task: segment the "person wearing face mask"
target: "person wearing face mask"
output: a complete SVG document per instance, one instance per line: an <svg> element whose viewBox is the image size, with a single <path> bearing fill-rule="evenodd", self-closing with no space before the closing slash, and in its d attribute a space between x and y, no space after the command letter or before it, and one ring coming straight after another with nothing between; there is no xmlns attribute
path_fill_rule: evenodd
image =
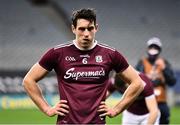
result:
<svg viewBox="0 0 180 125"><path fill-rule="evenodd" d="M164 58L160 56L160 55L162 51L162 44L160 39L156 37L152 37L154 38L150 38L147 42L147 57L142 57L144 58L140 59L136 66L136 69L141 72L145 73L152 82L153 82L154 86L154 93L155 93L158 104L161 114L160 120L160 124L169 124L170 111L167 102L167 86L171 86L175 85L176 81L176 78L170 63Z"/></svg>

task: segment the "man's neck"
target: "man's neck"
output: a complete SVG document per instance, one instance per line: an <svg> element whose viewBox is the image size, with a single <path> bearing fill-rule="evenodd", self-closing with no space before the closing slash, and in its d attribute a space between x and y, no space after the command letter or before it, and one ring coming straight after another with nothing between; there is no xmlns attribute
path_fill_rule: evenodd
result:
<svg viewBox="0 0 180 125"><path fill-rule="evenodd" d="M80 50L85 51L90 50L94 48L96 46L97 42L96 40L93 40L92 45L88 48L83 48L78 45L76 40L73 40L74 45Z"/></svg>

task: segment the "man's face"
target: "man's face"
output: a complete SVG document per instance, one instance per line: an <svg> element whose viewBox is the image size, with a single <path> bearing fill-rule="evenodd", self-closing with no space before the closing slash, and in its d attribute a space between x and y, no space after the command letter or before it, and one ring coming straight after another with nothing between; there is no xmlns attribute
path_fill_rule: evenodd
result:
<svg viewBox="0 0 180 125"><path fill-rule="evenodd" d="M160 53L160 51L156 46L152 46L150 47L149 47L147 51L148 57L151 62L155 62L155 61L158 57Z"/></svg>
<svg viewBox="0 0 180 125"><path fill-rule="evenodd" d="M95 35L97 31L97 25L94 24L94 22L91 22L87 20L83 19L78 19L77 21L77 25L76 27L72 26L72 30L75 35L76 39L76 40L78 47L85 49L87 49L91 47L92 47L95 37Z"/></svg>

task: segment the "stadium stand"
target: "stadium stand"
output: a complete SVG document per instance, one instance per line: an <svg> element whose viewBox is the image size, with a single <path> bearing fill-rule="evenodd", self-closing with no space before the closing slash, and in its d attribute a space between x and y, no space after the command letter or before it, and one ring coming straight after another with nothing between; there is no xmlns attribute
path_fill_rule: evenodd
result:
<svg viewBox="0 0 180 125"><path fill-rule="evenodd" d="M127 0L126 1L120 0L113 0L104 2L101 0L98 1L94 0L76 0L76 2L63 0L59 1L57 0L53 0L60 6L69 17L73 9L77 9L83 7L89 7L96 8L98 15L98 22L100 26L100 30L97 35L98 39L106 42L106 43L116 47L122 51L126 55L130 61L130 63L135 64L140 56L143 55L144 49L146 45L145 42L147 39L153 36L157 36L161 38L163 42L163 51L164 56L169 57L174 67L180 69L180 65L178 64L180 57L179 52L180 41L179 43L180 35L180 27L179 23L180 17L180 4L178 0L168 1L170 0L155 0L149 1L139 0L138 2ZM70 31L64 28L60 29L59 27L57 28L53 21L49 19L47 15L42 12L41 7L34 6L27 1L21 0L1 0L0 8L1 8L0 14L1 22L1 37L0 35L1 41L1 53L0 57L4 59L0 61L0 69L26 68L38 59L42 52L47 49L47 47L62 43L72 37L65 34Z"/></svg>
<svg viewBox="0 0 180 125"><path fill-rule="evenodd" d="M66 30L64 26L62 26L62 31L59 30L56 25L53 24L48 17L43 12L40 6L39 8L30 4L26 1L22 0L1 0L0 3L0 9L1 7L0 16L0 20L1 18L0 25L1 34L0 36L1 40L0 41L0 48L1 52L0 57L1 58L0 65L0 69L23 69L27 68L37 61L37 60L42 53L43 52L49 47L53 46L60 43L65 42L64 40L69 39L67 35L66 34Z"/></svg>

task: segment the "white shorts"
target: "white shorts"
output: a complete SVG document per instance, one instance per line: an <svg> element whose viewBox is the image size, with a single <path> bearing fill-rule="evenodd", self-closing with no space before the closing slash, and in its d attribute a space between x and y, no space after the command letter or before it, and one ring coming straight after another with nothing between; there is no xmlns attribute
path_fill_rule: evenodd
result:
<svg viewBox="0 0 180 125"><path fill-rule="evenodd" d="M141 115L137 115L127 111L126 109L122 114L122 125L145 125L147 123L148 117L149 114ZM158 119L157 117L155 124L154 122L154 125L159 125L160 112L158 115Z"/></svg>

